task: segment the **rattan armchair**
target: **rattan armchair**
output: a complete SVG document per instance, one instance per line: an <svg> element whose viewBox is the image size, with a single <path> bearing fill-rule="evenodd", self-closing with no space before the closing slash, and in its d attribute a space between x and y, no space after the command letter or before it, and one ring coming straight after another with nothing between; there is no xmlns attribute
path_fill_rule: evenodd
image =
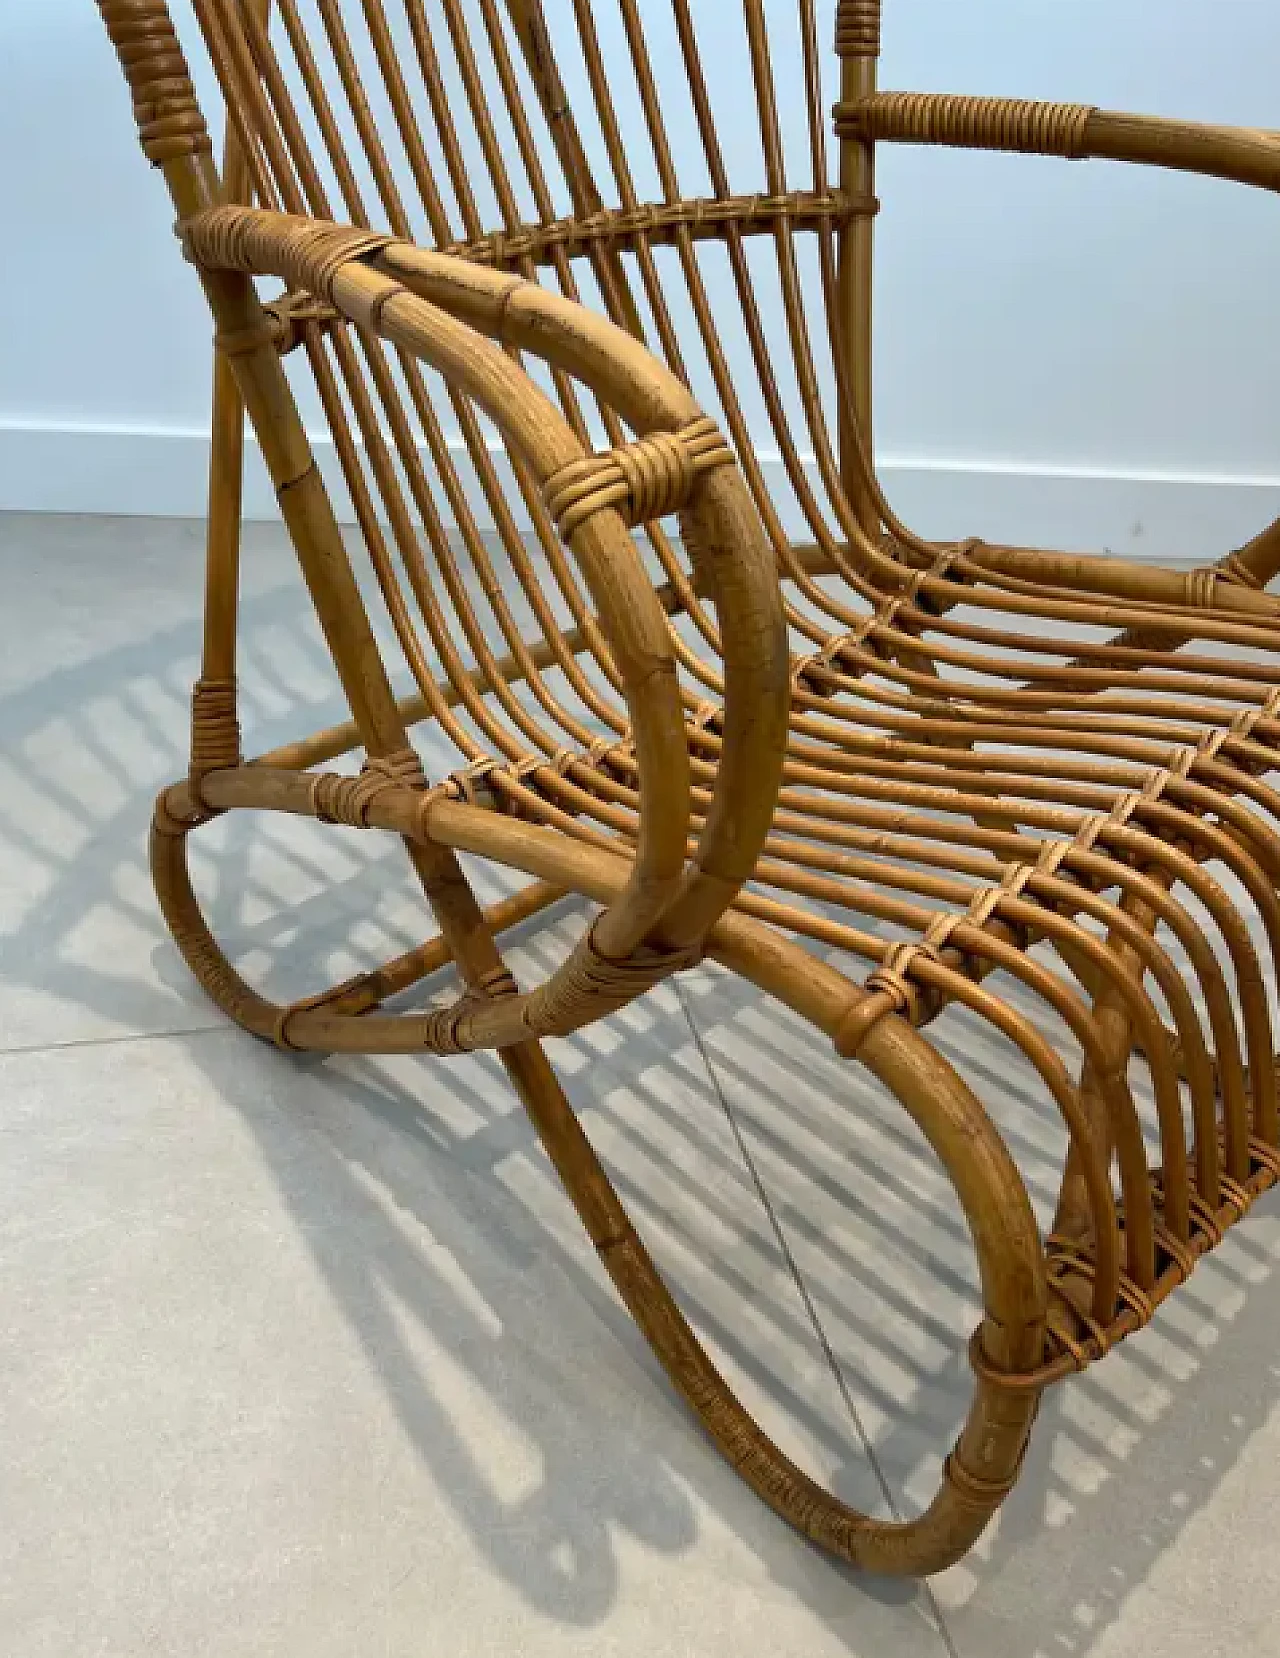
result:
<svg viewBox="0 0 1280 1658"><path fill-rule="evenodd" d="M1280 563L1280 528L1192 576L1117 560L915 536L886 502L869 460L873 162L880 141L951 144L1149 163L1280 189L1280 144L1264 134L1012 101L877 92L880 0L839 0L834 146L815 0L617 1L608 31L588 0L554 33L534 0L193 0L229 120L220 169L163 0L98 0L130 85L144 152L163 175L215 321L215 389L203 670L194 690L190 774L160 796L151 847L156 889L177 945L213 999L247 1030L291 1050L451 1053L497 1049L620 1295L677 1388L731 1464L776 1511L825 1548L871 1571L927 1574L965 1553L1016 1481L1041 1391L1138 1330L1280 1173L1273 1011L1259 951L1280 950L1280 798L1268 780L1280 743L1279 604L1263 590ZM789 1461L733 1396L677 1307L590 1146L539 1043L607 1015L707 955L804 1015L841 1056L868 1068L921 1129L952 1181L977 1253L986 1314L971 1343L974 1402L933 1504L902 1524L857 1514ZM245 983L211 936L187 874L188 835L217 814L247 809L292 813L401 836L439 934L385 966L287 1007ZM245 412L261 449L351 712L350 723L246 761L236 720L237 540ZM1008 1144L926 1028L953 1005L971 1010L1032 1064L1068 1135L1057 1217L1043 1236ZM303 378L319 398L385 611L418 690L399 699L293 393ZM568 892L599 906L590 930L545 984L522 991L503 962L500 937ZM452 962L466 989L450 1007L390 1013L384 1002ZM515 896L483 909L462 872L463 852L529 876ZM457 748L456 767L428 781L408 732L427 720ZM833 945L868 964L857 983L805 944ZM748 430L764 421L781 462L768 480ZM1145 1134L1131 1073L1154 1101ZM358 750L358 773L329 767Z"/></svg>

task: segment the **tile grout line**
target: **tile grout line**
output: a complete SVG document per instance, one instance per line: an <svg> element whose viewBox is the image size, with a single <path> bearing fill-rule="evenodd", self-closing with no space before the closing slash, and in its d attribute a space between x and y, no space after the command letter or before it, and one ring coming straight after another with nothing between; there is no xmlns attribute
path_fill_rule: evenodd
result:
<svg viewBox="0 0 1280 1658"><path fill-rule="evenodd" d="M744 1133L725 1092L678 977L671 980L710 1081L763 1208L788 1271L796 1287L843 1402L894 1520L901 1521L902 1515L885 1474L880 1465L838 1359L826 1333L811 1294L788 1243L783 1226L748 1147ZM927 1579L921 1579L920 1588L934 1618L938 1633L950 1658L961 1658L943 1618L941 1607Z"/></svg>
<svg viewBox="0 0 1280 1658"><path fill-rule="evenodd" d="M216 1033L228 1027L223 1022L211 1022L204 1025L167 1030L127 1032L116 1035L76 1038L53 1042L21 1044L10 1046L0 1043L0 1061L8 1057L58 1052L89 1047L100 1047L176 1038L200 1034Z"/></svg>
<svg viewBox="0 0 1280 1658"><path fill-rule="evenodd" d="M675 985L700 1055L768 1221L788 1271L795 1284L831 1373L864 1447L873 1464L884 1496L896 1516L897 1510L886 1482L875 1460L860 1414L850 1394L837 1359L823 1327L811 1294L791 1250L782 1225L748 1147L741 1127L721 1085L713 1063L680 987Z"/></svg>

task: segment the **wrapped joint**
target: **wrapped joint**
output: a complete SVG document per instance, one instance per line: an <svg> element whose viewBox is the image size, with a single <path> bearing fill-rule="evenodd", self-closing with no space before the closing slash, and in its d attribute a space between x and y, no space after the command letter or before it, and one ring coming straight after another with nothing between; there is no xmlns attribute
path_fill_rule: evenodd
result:
<svg viewBox="0 0 1280 1658"><path fill-rule="evenodd" d="M319 821L342 824L352 827L369 827L369 810L380 795L391 789L425 789L426 782L418 755L411 749L405 749L389 756L369 758L357 776L349 777L334 772L314 775L311 784L312 811Z"/></svg>
<svg viewBox="0 0 1280 1658"><path fill-rule="evenodd" d="M888 1016L907 1012L908 1000L905 985L900 991L898 986L876 985L869 979L853 1005L834 1034L833 1044L838 1055L846 1060L855 1058L875 1026Z"/></svg>
<svg viewBox="0 0 1280 1658"><path fill-rule="evenodd" d="M302 290L332 307L334 303L334 282L344 265L394 244L397 238L384 234L301 217L269 213L245 206L225 205L207 210L181 222L177 229L189 257L199 266L258 274L271 272L280 276L290 290Z"/></svg>
<svg viewBox="0 0 1280 1658"><path fill-rule="evenodd" d="M922 1020L922 990L910 981L909 974L916 959L923 954L936 962L948 934L963 918L957 914L937 917L921 941L892 945L882 961L867 978L858 997L834 1034L833 1041L837 1053L843 1058L854 1059L876 1025L889 1015L904 1016L914 1025Z"/></svg>
<svg viewBox="0 0 1280 1658"><path fill-rule="evenodd" d="M459 800L472 807L491 809L499 806L501 802L493 787L491 780L495 772L503 769L503 762L492 756L486 755L452 772L436 786L439 794L447 798Z"/></svg>
<svg viewBox="0 0 1280 1658"><path fill-rule="evenodd" d="M328 328L340 319L340 314L334 307L304 292L289 291L261 306L261 321L245 329L215 332L214 348L225 356L247 355L265 346L270 346L282 357L302 344L304 327L309 323Z"/></svg>
<svg viewBox="0 0 1280 1658"><path fill-rule="evenodd" d="M1092 106L1001 98L919 93L885 92L835 106L835 129L840 137L1055 155L1071 159L1087 155L1087 127L1095 111Z"/></svg>
<svg viewBox="0 0 1280 1658"><path fill-rule="evenodd" d="M236 684L234 679L202 679L193 686L191 711L190 775L198 790L199 779L211 772L236 767L241 763L241 736L237 716Z"/></svg>
<svg viewBox="0 0 1280 1658"><path fill-rule="evenodd" d="M667 951L641 945L625 960L615 960L600 954L590 933L556 974L529 997L523 1020L533 1037L570 1035L584 1024L609 1015L630 1003L671 975L697 964L702 954L701 947Z"/></svg>
<svg viewBox="0 0 1280 1658"><path fill-rule="evenodd" d="M1191 1232L1188 1240L1176 1238L1158 1221L1155 1238L1160 1255L1159 1281L1154 1292L1146 1291L1123 1271L1117 1286L1119 1309L1107 1323L1101 1323L1083 1310L1073 1284L1094 1282L1097 1265L1091 1242L1050 1232L1044 1241L1049 1288L1055 1304L1044 1362L1032 1370L1004 1371L991 1363L983 1346L981 1329L975 1331L968 1351L974 1373L986 1386L1015 1395L1034 1393L1101 1360L1123 1340L1151 1322L1162 1300L1192 1276L1199 1261L1221 1243L1227 1231L1247 1212L1260 1194L1280 1179L1280 1153L1251 1136L1250 1151L1255 1171L1246 1185L1221 1176L1223 1202L1217 1210L1194 1192L1190 1198ZM1148 1173L1153 1206L1158 1212L1163 1208L1164 1192L1161 1170L1155 1168Z"/></svg>
<svg viewBox="0 0 1280 1658"><path fill-rule="evenodd" d="M952 572L971 545L942 549L929 564L912 572L899 591L884 598L845 633L829 637L819 649L792 661L792 686L802 686L819 695L829 696L835 688L831 681L834 669L845 652L864 649L877 656L883 655L884 645L875 635L891 628L903 610L914 610L928 616L934 615L939 608L923 585L930 580L963 581L964 572Z"/></svg>
<svg viewBox="0 0 1280 1658"><path fill-rule="evenodd" d="M734 456L712 419L701 416L676 432L656 432L600 455L582 457L555 472L544 484L545 503L564 540L602 509L615 509L630 528L678 512L687 504L699 475L721 466L734 464Z"/></svg>
<svg viewBox="0 0 1280 1658"><path fill-rule="evenodd" d="M280 356L286 355L302 343L305 325L315 324L322 328L332 327L340 318L340 314L335 307L304 292L288 291L262 307L269 322L270 338Z"/></svg>
<svg viewBox="0 0 1280 1658"><path fill-rule="evenodd" d="M966 925L982 929L995 917L1006 900L1018 898L1033 878L1054 876L1076 844L1068 839L1046 839L1034 861L1009 865L999 882L978 888L964 912L938 913L918 941L895 944L865 981L861 997L854 1003L833 1037L836 1050L842 1058L854 1059L875 1025L891 1014L904 1016L913 1024L921 1023L935 994L928 986L915 985L910 977L915 962L922 957L939 965L956 928Z"/></svg>
<svg viewBox="0 0 1280 1658"><path fill-rule="evenodd" d="M189 70L163 0L98 0L99 9L133 96L134 113L144 154L154 166L176 157L212 151L212 141L199 108Z"/></svg>
<svg viewBox="0 0 1280 1658"><path fill-rule="evenodd" d="M861 57L874 58L879 56L881 44L881 0L838 0L835 27L835 53L841 59Z"/></svg>

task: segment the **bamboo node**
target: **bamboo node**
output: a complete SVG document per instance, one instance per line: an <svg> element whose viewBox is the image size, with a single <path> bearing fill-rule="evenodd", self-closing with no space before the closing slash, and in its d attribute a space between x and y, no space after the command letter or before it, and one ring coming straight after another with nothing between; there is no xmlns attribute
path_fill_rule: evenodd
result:
<svg viewBox="0 0 1280 1658"><path fill-rule="evenodd" d="M216 351L228 358L250 354L264 346L279 348L282 326L280 319L263 306L261 319L245 329L215 331L213 342Z"/></svg>
<svg viewBox="0 0 1280 1658"><path fill-rule="evenodd" d="M1015 1486L1021 1473L1021 1460L1017 1462L1010 1472L998 1480L990 1480L975 1474L963 1464L957 1452L953 1451L944 1464L944 1477L959 1502L984 1514L989 1513L1001 1504Z"/></svg>

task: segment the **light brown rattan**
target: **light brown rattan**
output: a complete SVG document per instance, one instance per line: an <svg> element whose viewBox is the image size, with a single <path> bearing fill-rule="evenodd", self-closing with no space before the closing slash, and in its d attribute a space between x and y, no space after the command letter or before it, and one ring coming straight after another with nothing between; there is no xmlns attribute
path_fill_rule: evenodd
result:
<svg viewBox="0 0 1280 1658"><path fill-rule="evenodd" d="M692 0L672 0L652 44L639 0L617 0L618 38L604 40L590 0L573 0L577 29L553 40L536 0L194 0L230 123L221 173L163 0L98 0L131 86L144 151L162 171L214 317L216 355L204 655L193 698L190 774L159 799L151 845L157 893L177 943L210 995L247 1029L292 1050L452 1053L498 1050L618 1290L678 1388L732 1464L777 1511L829 1550L873 1571L931 1573L967 1551L1016 1480L1041 1390L1140 1327L1280 1173L1273 1011L1259 950L1280 955L1277 604L1264 588L1280 566L1280 525L1191 576L1103 558L915 536L886 502L869 461L874 146L888 140L1130 160L1280 189L1280 144L1265 134L1012 100L879 92L880 0L839 0L834 148L814 0L777 8L771 36L762 0L715 6L717 78ZM708 954L798 1011L892 1092L946 1167L975 1243L986 1315L973 1341L974 1403L930 1508L902 1523L859 1515L794 1466L736 1399L685 1322L583 1134L538 1041L603 1017ZM288 812L401 836L439 924L439 938L290 1007L264 999L233 968L210 933L187 876L188 834L216 814L245 808ZM235 626L244 416L257 436L351 711L351 721L245 762L237 719ZM1034 1067L1068 1134L1058 1213L1042 1237L1009 1145L923 1028L954 1004L972 1010ZM417 692L398 701L285 371L316 387L378 588ZM584 939L544 985L521 991L496 939L570 891L601 906ZM451 1008L390 1015L384 1001L452 961L467 988ZM526 872L530 886L486 912L462 874L460 852ZM731 177L719 122L741 114L744 66L753 93L756 166ZM408 731L427 720L456 748L455 769L428 781ZM1152 1167L1129 1073L1147 1076L1160 1152ZM787 148L778 112L782 95L805 110L806 154ZM863 958L861 984L806 950L802 938ZM782 468L771 488L749 434L763 420ZM365 761L354 777L324 767L356 748ZM801 85L779 87L781 62L799 64Z"/></svg>

